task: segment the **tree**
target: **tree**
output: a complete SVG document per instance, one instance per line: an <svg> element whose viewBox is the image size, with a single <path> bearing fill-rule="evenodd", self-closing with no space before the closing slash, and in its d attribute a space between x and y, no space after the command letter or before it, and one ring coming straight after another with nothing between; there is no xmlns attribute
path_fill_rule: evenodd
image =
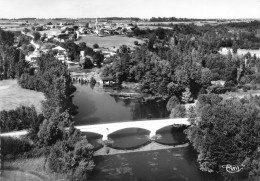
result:
<svg viewBox="0 0 260 181"><path fill-rule="evenodd" d="M159 27L159 28L156 29L155 33L158 37L160 39L164 39L165 35L166 34L164 29Z"/></svg>
<svg viewBox="0 0 260 181"><path fill-rule="evenodd" d="M65 174L71 180L87 180L88 175L93 169L95 165L93 159L93 146L83 137L79 131L72 127L70 127L69 131L64 134L64 139L53 146L50 152L47 162L48 169L52 172Z"/></svg>
<svg viewBox="0 0 260 181"><path fill-rule="evenodd" d="M193 146L198 152L198 161L202 170L207 171L225 171L221 169L221 165L229 164L234 165L245 165L243 172L248 175L253 168L254 163L253 161L258 152L258 148L260 143L260 116L257 104L259 103L259 97L253 97L245 99L236 99L222 100L222 98L213 94L199 96L198 102L196 105L196 115L190 119L191 124L186 133Z"/></svg>
<svg viewBox="0 0 260 181"><path fill-rule="evenodd" d="M191 93L189 88L185 88L185 90L182 95L182 100L184 103L188 103L188 102L192 101Z"/></svg>
<svg viewBox="0 0 260 181"><path fill-rule="evenodd" d="M175 96L172 96L168 101L166 107L168 111L170 111L178 105L180 104L180 103L179 99Z"/></svg>
<svg viewBox="0 0 260 181"><path fill-rule="evenodd" d="M69 39L69 35L67 34L59 34L58 37L61 41L62 38L64 41L68 39Z"/></svg>
<svg viewBox="0 0 260 181"><path fill-rule="evenodd" d="M34 50L34 48L31 44L27 46L29 47L28 48L27 47L28 51L33 52Z"/></svg>
<svg viewBox="0 0 260 181"><path fill-rule="evenodd" d="M170 118L185 118L186 116L186 109L184 105L179 104L174 108L172 110L170 116Z"/></svg>
<svg viewBox="0 0 260 181"><path fill-rule="evenodd" d="M93 48L95 49L99 48L99 45L97 44L93 44Z"/></svg>
<svg viewBox="0 0 260 181"><path fill-rule="evenodd" d="M82 51L87 47L85 42L80 42L79 45L80 50Z"/></svg>
<svg viewBox="0 0 260 181"><path fill-rule="evenodd" d="M201 78L201 84L205 86L206 87L210 85L211 85L211 83L213 76L211 70L207 68L203 68L205 69L202 69Z"/></svg>
<svg viewBox="0 0 260 181"><path fill-rule="evenodd" d="M93 57L94 62L96 63L98 67L100 67L102 62L103 62L104 58L104 55L99 52L98 52L94 54Z"/></svg>
<svg viewBox="0 0 260 181"><path fill-rule="evenodd" d="M40 127L39 131L37 135L38 135L38 144L42 146L50 146L54 145L57 141L62 139L63 132L59 126L58 127L59 123L56 119L55 121L55 117L54 116L49 119L51 120L44 120L41 126Z"/></svg>
<svg viewBox="0 0 260 181"><path fill-rule="evenodd" d="M31 31L27 28L24 28L23 31L26 35L29 31L30 32Z"/></svg>
<svg viewBox="0 0 260 181"><path fill-rule="evenodd" d="M38 31L35 31L34 33L33 31L34 41L38 41L40 39L41 35Z"/></svg>
<svg viewBox="0 0 260 181"><path fill-rule="evenodd" d="M93 63L92 62L89 58L85 58L84 62L83 63L83 69L88 69L93 67Z"/></svg>

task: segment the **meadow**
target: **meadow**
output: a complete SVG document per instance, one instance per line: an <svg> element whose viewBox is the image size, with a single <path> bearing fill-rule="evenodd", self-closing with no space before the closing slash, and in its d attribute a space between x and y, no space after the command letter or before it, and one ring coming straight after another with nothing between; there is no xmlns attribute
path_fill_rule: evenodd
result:
<svg viewBox="0 0 260 181"><path fill-rule="evenodd" d="M115 47L116 48L120 47L122 45L126 45L132 47L134 47L134 41L138 41L140 43L138 44L143 43L143 41L139 39L131 37L121 36L123 35L112 36L100 37L96 35L87 35L83 36L80 36L80 39L75 43L85 42L87 46L92 47L94 43L95 44L98 44L100 47L107 48Z"/></svg>
<svg viewBox="0 0 260 181"><path fill-rule="evenodd" d="M16 80L3 80L1 81L0 82L0 100L1 98L0 105L0 111L5 110L10 110L20 106L20 105L29 106L34 105L37 111L37 112L41 112L41 103L45 98L43 93L21 88L18 84Z"/></svg>

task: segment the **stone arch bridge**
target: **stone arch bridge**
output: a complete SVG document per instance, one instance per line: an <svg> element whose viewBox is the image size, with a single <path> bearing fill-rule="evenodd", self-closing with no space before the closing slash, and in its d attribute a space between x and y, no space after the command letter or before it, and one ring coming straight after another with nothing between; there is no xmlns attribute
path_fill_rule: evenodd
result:
<svg viewBox="0 0 260 181"><path fill-rule="evenodd" d="M90 82L90 77L89 79L87 75L71 75L71 77L72 81L83 82Z"/></svg>
<svg viewBox="0 0 260 181"><path fill-rule="evenodd" d="M176 118L172 119L156 119L152 120L134 121L120 122L114 123L98 124L94 125L74 126L82 132L88 132L95 133L99 134L103 136L103 141L108 139L109 134L113 133L120 130L128 128L141 128L150 131L150 138L156 135L156 133L158 130L167 126L180 125L190 125L190 123L187 118ZM0 137L7 136L15 137L19 137L27 134L28 132L25 130L21 130L23 131L18 131L0 134Z"/></svg>
<svg viewBox="0 0 260 181"><path fill-rule="evenodd" d="M141 128L150 131L150 138L156 135L157 130L158 130L164 127L174 125L190 125L190 122L188 122L188 118L177 118L173 119L159 119L153 120L135 121L131 121L114 123L110 123L93 125L76 126L76 128L82 131L83 132L88 132L95 133L99 134L103 136L103 140L107 140L109 135L110 134L123 129L130 128Z"/></svg>

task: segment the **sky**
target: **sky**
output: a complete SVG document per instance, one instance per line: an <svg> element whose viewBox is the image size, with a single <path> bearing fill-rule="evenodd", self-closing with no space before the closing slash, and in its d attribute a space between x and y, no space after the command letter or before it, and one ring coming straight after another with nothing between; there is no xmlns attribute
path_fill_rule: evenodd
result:
<svg viewBox="0 0 260 181"><path fill-rule="evenodd" d="M137 17L141 18L162 17L193 18L227 18L225 19L234 18L260 18L260 0L0 0L0 18L23 18L27 17L38 18L79 18L124 17Z"/></svg>

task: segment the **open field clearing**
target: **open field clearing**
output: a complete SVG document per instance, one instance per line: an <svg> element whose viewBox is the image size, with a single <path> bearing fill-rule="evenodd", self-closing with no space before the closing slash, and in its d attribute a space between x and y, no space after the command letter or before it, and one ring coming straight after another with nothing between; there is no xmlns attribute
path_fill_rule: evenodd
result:
<svg viewBox="0 0 260 181"><path fill-rule="evenodd" d="M0 111L5 110L10 110L20 106L20 105L29 106L34 105L37 111L37 112L41 112L41 101L45 99L44 94L40 92L38 92L31 90L24 89L19 86L16 80L2 80L4 81L0 81Z"/></svg>
<svg viewBox="0 0 260 181"><path fill-rule="evenodd" d="M45 33L49 35L54 35L62 33L61 32L61 30L59 29L51 29L49 30L40 31L38 32L42 35Z"/></svg>
<svg viewBox="0 0 260 181"><path fill-rule="evenodd" d="M134 46L134 41L138 41L139 43L143 43L143 41L135 38L123 36L111 36L101 37L94 35L87 35L85 36L81 36L80 39L75 43L86 42L87 47L88 46L91 47L94 45L92 44L97 44L101 47L108 48L115 47L117 48L121 46L121 45Z"/></svg>
<svg viewBox="0 0 260 181"><path fill-rule="evenodd" d="M159 27L165 29L174 29L171 27L157 26L139 26L140 29L148 29L153 30L159 28Z"/></svg>
<svg viewBox="0 0 260 181"><path fill-rule="evenodd" d="M14 160L7 161L3 161L2 164L2 169L3 167L2 173L2 177L3 181L54 181L65 181L65 179L62 179L62 175L46 173L45 168L45 157L40 157L38 158L31 158L27 159L23 158Z"/></svg>

